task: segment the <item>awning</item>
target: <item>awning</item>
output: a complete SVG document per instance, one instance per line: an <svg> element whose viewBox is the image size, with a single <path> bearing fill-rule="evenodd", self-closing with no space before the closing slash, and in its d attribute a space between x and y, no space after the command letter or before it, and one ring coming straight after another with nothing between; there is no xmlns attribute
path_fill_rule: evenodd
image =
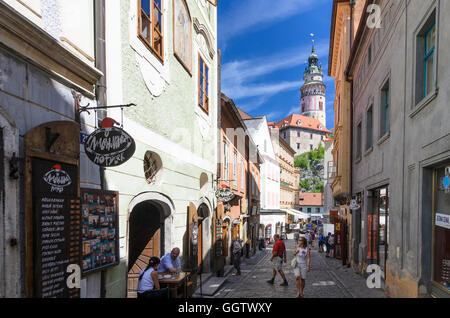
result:
<svg viewBox="0 0 450 318"><path fill-rule="evenodd" d="M293 215L301 219L308 219L309 217L309 215L307 214L294 209L285 209L284 211L289 214L292 215Z"/></svg>

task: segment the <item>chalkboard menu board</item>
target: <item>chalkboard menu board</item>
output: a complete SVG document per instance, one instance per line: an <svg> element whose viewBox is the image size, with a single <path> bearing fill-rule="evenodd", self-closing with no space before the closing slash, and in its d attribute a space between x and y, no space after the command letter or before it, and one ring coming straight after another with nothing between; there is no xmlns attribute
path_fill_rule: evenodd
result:
<svg viewBox="0 0 450 318"><path fill-rule="evenodd" d="M82 268L83 274L89 273L104 269L118 264L120 259L119 252L118 223L118 193L114 192L89 189L81 189L82 201L82 247L83 253Z"/></svg>
<svg viewBox="0 0 450 318"><path fill-rule="evenodd" d="M80 266L81 256L81 211L80 201L78 197L78 170L77 166L52 161L33 158L32 162L33 184L33 192L34 254L34 296L40 298L76 298L80 296L80 288L68 288L67 281L72 272L67 273L67 266L74 264Z"/></svg>

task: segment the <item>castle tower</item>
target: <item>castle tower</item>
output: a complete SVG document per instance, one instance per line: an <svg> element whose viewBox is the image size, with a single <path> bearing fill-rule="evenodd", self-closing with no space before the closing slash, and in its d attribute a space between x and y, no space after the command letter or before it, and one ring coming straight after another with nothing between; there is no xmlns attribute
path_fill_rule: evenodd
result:
<svg viewBox="0 0 450 318"><path fill-rule="evenodd" d="M311 54L308 61L309 65L305 70L304 75L304 84L301 88L301 115L317 119L326 127L326 87L323 82L323 75L322 66L318 64L318 57L315 53L314 44L314 40Z"/></svg>

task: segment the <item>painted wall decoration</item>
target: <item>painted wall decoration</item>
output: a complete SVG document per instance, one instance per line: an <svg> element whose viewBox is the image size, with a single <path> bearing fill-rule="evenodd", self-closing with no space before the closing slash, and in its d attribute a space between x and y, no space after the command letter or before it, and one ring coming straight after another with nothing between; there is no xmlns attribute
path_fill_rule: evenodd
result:
<svg viewBox="0 0 450 318"><path fill-rule="evenodd" d="M190 73L192 73L192 25L190 16L188 8L186 2L183 0L173 0L174 10L174 54L188 71Z"/></svg>
<svg viewBox="0 0 450 318"><path fill-rule="evenodd" d="M90 189L81 189L82 201L82 247L83 251L82 264L82 270L84 274L113 266L119 263L118 214L118 195L116 192L102 191Z"/></svg>

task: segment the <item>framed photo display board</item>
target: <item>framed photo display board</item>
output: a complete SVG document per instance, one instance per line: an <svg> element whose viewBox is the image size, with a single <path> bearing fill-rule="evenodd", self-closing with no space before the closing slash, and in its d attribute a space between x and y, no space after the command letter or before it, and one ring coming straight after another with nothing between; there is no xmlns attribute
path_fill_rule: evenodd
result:
<svg viewBox="0 0 450 318"><path fill-rule="evenodd" d="M119 193L115 192L91 189L81 189L82 217L82 271L83 275L102 270L119 264L120 258L119 252L118 203Z"/></svg>

